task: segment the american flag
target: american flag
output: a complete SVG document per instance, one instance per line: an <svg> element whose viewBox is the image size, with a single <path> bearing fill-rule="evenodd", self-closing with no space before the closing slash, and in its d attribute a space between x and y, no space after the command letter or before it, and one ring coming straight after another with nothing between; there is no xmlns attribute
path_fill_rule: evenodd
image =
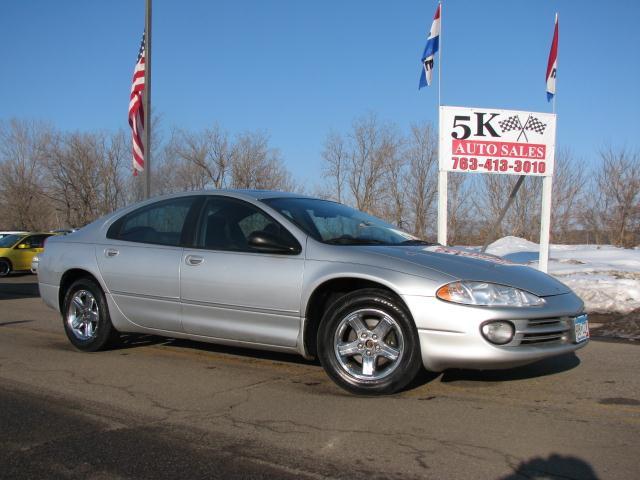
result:
<svg viewBox="0 0 640 480"><path fill-rule="evenodd" d="M145 120L142 97L145 86L145 35L143 34L142 40L135 67L132 82L128 115L132 133L133 172L134 176L144 171L144 148L143 141Z"/></svg>

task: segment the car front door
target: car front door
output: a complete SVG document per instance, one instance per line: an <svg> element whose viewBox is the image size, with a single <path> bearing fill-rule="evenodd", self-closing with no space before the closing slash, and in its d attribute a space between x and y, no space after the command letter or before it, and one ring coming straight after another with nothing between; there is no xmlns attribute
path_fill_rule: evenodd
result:
<svg viewBox="0 0 640 480"><path fill-rule="evenodd" d="M13 262L13 266L14 270L29 270L31 267L31 262L34 256L43 252L43 247L45 239L51 235L41 234L34 235L31 235L23 239L14 247Z"/></svg>
<svg viewBox="0 0 640 480"><path fill-rule="evenodd" d="M196 201L198 197L190 196L160 201L140 208L122 217L110 226L105 241L96 246L96 255L101 273L109 291L118 307L130 322L143 327L170 332L181 332L179 293L179 278L182 255L182 240L189 226L190 212L197 210Z"/></svg>
<svg viewBox="0 0 640 480"><path fill-rule="evenodd" d="M181 296L184 330L189 334L250 343L283 347L296 347L300 325L300 301L304 262L304 256L299 243L285 228L255 205L233 198L221 196L208 196L201 213L195 235L193 248L185 248L182 257ZM249 238L254 232L265 232L295 250L287 253L263 253L250 246Z"/></svg>

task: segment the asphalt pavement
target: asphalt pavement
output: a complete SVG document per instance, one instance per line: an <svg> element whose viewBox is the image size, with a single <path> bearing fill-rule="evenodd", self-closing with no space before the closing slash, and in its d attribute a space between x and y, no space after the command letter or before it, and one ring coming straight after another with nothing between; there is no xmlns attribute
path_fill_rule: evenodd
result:
<svg viewBox="0 0 640 480"><path fill-rule="evenodd" d="M345 478L522 479L526 478L615 479L638 478L640 431L640 349L637 344L593 341L577 353L510 371L484 372L456 370L437 375L423 373L408 390L390 397L364 398L347 394L331 383L318 364L298 357L147 336L127 338L122 348L91 354L76 352L66 340L58 314L44 306L38 296L35 276L23 275L0 280L0 478Z"/></svg>

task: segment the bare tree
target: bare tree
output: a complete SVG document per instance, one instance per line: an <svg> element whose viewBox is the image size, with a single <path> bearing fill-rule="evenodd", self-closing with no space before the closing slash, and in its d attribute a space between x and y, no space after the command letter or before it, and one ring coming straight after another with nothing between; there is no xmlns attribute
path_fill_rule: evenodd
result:
<svg viewBox="0 0 640 480"><path fill-rule="evenodd" d="M556 153L554 174L552 204L552 218L551 222L554 241L562 243L569 241L571 232L577 230L577 221L579 217L578 206L585 183L585 176L584 169L580 167L583 162L578 162L570 150L563 149Z"/></svg>
<svg viewBox="0 0 640 480"><path fill-rule="evenodd" d="M95 219L100 213L100 202L99 193L102 181L102 163L105 153L104 137L90 134L73 133L57 136L50 144L47 154L46 163L49 179L47 190L47 196L54 202L57 211L64 213L66 225L75 227L81 226Z"/></svg>
<svg viewBox="0 0 640 480"><path fill-rule="evenodd" d="M377 205L382 195L384 187L382 180L385 172L389 152L393 150L392 146L395 142L390 127L386 125L381 125L374 114L370 114L355 121L350 136L350 160L347 181L357 209L372 213L375 213Z"/></svg>
<svg viewBox="0 0 640 480"><path fill-rule="evenodd" d="M246 132L238 135L233 148L231 170L231 184L232 188L279 190L294 190L294 183L290 173L283 164L279 151L269 146L269 138L264 132Z"/></svg>
<svg viewBox="0 0 640 480"><path fill-rule="evenodd" d="M447 206L448 214L447 242L450 244L459 244L470 243L470 240L478 240L474 230L470 215L473 204L471 199L473 198L473 184L468 173L450 173L448 179L448 199Z"/></svg>
<svg viewBox="0 0 640 480"><path fill-rule="evenodd" d="M600 194L597 198L598 204L592 204L593 210L599 210L601 218L600 224L605 226L610 233L612 242L619 246L632 246L637 239L640 222L640 153L632 152L624 148L617 150L610 147L600 153L602 161L600 170L596 174L595 183Z"/></svg>
<svg viewBox="0 0 640 480"><path fill-rule="evenodd" d="M29 229L29 230L46 228L51 221L52 210L43 194L45 175L40 167L48 141L52 131L51 127L40 122L33 122L14 119L0 123L0 194L1 198L0 209L0 223L7 228Z"/></svg>
<svg viewBox="0 0 640 480"><path fill-rule="evenodd" d="M375 210L385 219L391 223L401 228L405 228L408 226L407 215L407 194L405 182L406 164L406 160L402 152L404 140L396 131L395 127L388 125L384 127L383 136L383 140L378 153L384 166L383 179L383 190L380 199L381 205L376 205Z"/></svg>
<svg viewBox="0 0 640 480"><path fill-rule="evenodd" d="M504 235L516 235L534 241L538 241L540 222L540 212L541 178L526 177L512 205L506 214L501 224L497 226L495 231L490 232L504 207L514 185L517 181L517 177L510 175L483 175L476 185L474 196L476 200L475 212L477 217L482 219L482 234L483 238L490 234L494 238L498 238Z"/></svg>
<svg viewBox="0 0 640 480"><path fill-rule="evenodd" d="M412 232L419 237L424 237L435 231L433 226L436 222L434 204L437 193L437 139L431 124L427 123L423 125L412 125L409 137L404 154L408 168L404 176L404 182L407 194L407 208L412 219Z"/></svg>
<svg viewBox="0 0 640 480"><path fill-rule="evenodd" d="M228 135L217 124L214 127L198 132L190 132L183 130L179 130L174 133L171 143L174 155L184 162L192 165L204 177L203 186L211 186L216 189L226 187L227 175L231 166L233 151Z"/></svg>
<svg viewBox="0 0 640 480"><path fill-rule="evenodd" d="M343 192L346 173L347 175L347 161L348 153L344 138L339 133L330 133L325 141L322 153L322 157L325 163L323 170L324 176L328 181L328 187L327 192L330 198L332 197L339 202L343 202L344 198Z"/></svg>

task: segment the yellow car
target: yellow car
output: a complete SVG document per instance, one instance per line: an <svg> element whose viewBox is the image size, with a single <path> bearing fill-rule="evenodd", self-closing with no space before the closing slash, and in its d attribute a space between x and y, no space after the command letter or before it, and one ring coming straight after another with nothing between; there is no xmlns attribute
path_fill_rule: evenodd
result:
<svg viewBox="0 0 640 480"><path fill-rule="evenodd" d="M0 277L5 276L14 271L30 271L33 257L44 251L44 240L55 233L26 233L9 235L0 238Z"/></svg>

